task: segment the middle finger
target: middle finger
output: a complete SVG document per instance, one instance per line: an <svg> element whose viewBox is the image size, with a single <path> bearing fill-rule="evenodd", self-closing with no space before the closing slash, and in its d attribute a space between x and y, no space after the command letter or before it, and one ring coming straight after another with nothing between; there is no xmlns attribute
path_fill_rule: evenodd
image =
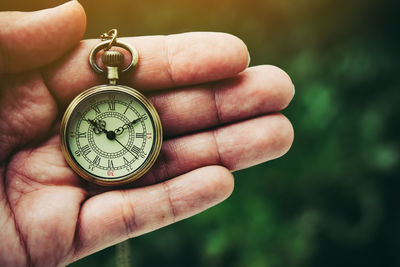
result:
<svg viewBox="0 0 400 267"><path fill-rule="evenodd" d="M150 97L161 118L164 133L167 138L173 136L180 135L197 131L215 127L222 124L230 123L282 110L287 106L293 97L294 87L289 77L285 72L274 66L256 66L248 69L235 77L221 81L179 90L161 94Z"/></svg>

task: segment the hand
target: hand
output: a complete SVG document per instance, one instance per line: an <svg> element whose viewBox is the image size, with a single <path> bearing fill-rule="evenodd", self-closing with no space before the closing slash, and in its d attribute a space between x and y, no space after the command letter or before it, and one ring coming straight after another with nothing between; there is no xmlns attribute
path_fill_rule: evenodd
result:
<svg viewBox="0 0 400 267"><path fill-rule="evenodd" d="M87 120L92 126L95 133L95 134L99 134L102 133L102 132L107 134L109 132L105 129L106 125L106 122L103 120L99 120L101 121L88 119Z"/></svg>
<svg viewBox="0 0 400 267"><path fill-rule="evenodd" d="M0 266L36 265L41 266L64 265L109 246L194 215L220 202L229 196L233 189L233 171L249 167L281 156L290 148L293 137L293 130L288 120L278 112L288 105L293 95L293 86L289 77L276 67L268 66L247 67L249 58L246 46L236 37L220 33L188 33L179 35L129 38L123 39L136 47L142 60L134 71L123 78L121 82L147 92L175 88L150 97L161 117L165 138L160 156L150 172L127 188L110 190L100 193L97 187L86 183L69 168L61 152L58 131L59 119L68 104L77 94L95 85L103 84L104 80L92 71L86 62L89 51L99 40L80 41L85 29L85 12L76 0L56 8L30 13L0 12L0 71L3 75L0 91L0 169L1 176L0 193Z"/></svg>
<svg viewBox="0 0 400 267"><path fill-rule="evenodd" d="M125 124L122 126L114 130L115 134L118 135L122 134L124 131L126 129L132 126L137 122L140 120L141 120L141 118L137 118L139 119L136 119L133 121L129 123Z"/></svg>

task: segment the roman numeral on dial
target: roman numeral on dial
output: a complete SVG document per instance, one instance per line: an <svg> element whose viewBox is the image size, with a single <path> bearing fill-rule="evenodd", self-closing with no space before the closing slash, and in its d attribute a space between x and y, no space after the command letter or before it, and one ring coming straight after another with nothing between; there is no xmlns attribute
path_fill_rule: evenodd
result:
<svg viewBox="0 0 400 267"><path fill-rule="evenodd" d="M100 165L100 161L102 159L97 155L96 154L94 161L93 159L93 164L96 165Z"/></svg>
<svg viewBox="0 0 400 267"><path fill-rule="evenodd" d="M125 157L123 157L124 163L124 165L127 171L130 172L133 170L132 165Z"/></svg>
<svg viewBox="0 0 400 267"><path fill-rule="evenodd" d="M100 114L101 112L98 106L97 105L93 107L93 109L96 113L96 115Z"/></svg>
<svg viewBox="0 0 400 267"><path fill-rule="evenodd" d="M78 132L77 135L78 138L86 138L87 137L87 133L86 132L80 133L82 132Z"/></svg>
<svg viewBox="0 0 400 267"><path fill-rule="evenodd" d="M115 101L109 101L108 104L108 110L111 111L109 110L115 111Z"/></svg>
<svg viewBox="0 0 400 267"><path fill-rule="evenodd" d="M88 144L84 146L81 148L81 150L83 155L85 156L91 152L91 149Z"/></svg>
<svg viewBox="0 0 400 267"><path fill-rule="evenodd" d="M114 169L114 167L113 160L108 159L108 169Z"/></svg>
<svg viewBox="0 0 400 267"><path fill-rule="evenodd" d="M124 157L123 156L124 164L126 165L131 163Z"/></svg>
<svg viewBox="0 0 400 267"><path fill-rule="evenodd" d="M136 133L136 138L144 138L145 137L145 133Z"/></svg>
<svg viewBox="0 0 400 267"><path fill-rule="evenodd" d="M144 158L146 154L144 152L142 149L134 145L133 146L131 149L131 151L137 155L139 158L139 156L143 158Z"/></svg>
<svg viewBox="0 0 400 267"><path fill-rule="evenodd" d="M141 151L141 148L138 147L134 145L133 146L131 149L131 151L137 154L138 156Z"/></svg>
<svg viewBox="0 0 400 267"><path fill-rule="evenodd" d="M123 114L127 114L126 113L130 107L130 106L133 102L134 101L130 101Z"/></svg>

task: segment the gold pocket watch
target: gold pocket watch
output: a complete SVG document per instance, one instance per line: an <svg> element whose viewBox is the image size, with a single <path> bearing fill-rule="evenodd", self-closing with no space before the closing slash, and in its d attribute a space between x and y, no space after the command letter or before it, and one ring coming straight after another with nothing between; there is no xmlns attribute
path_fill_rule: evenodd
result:
<svg viewBox="0 0 400 267"><path fill-rule="evenodd" d="M75 97L66 110L62 119L60 132L62 152L71 168L79 175L88 181L99 185L110 186L117 186L129 183L139 178L151 168L159 154L162 142L162 128L159 116L155 108L145 96L138 91L127 86L117 85L118 76L134 67L138 61L138 54L135 48L124 42L117 40L117 31L114 29L101 36L102 41L91 50L89 57L89 63L93 70L100 74L106 74L109 84L101 85L90 88ZM110 50L114 46L128 50L131 56L131 61L127 67L120 70L124 62L124 56L120 51ZM97 56L101 50L105 50L101 58L106 69L100 68L96 62Z"/></svg>

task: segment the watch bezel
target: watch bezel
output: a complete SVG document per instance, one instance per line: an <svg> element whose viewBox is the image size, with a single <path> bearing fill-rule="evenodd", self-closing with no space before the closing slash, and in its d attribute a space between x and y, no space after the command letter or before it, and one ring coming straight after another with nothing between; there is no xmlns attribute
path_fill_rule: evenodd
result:
<svg viewBox="0 0 400 267"><path fill-rule="evenodd" d="M88 181L95 184L105 186L119 186L131 183L144 175L154 164L160 152L162 144L162 127L160 118L155 108L147 98L137 90L127 86L121 85L100 85L88 89L76 96L70 103L65 112L61 121L60 131L61 147L62 152L68 164L79 176ZM140 167L129 174L118 178L103 178L92 174L79 165L72 155L68 145L68 124L75 109L81 103L88 98L99 93L103 93L107 91L121 92L127 94L135 98L149 111L154 127L153 146L149 155L144 163Z"/></svg>

